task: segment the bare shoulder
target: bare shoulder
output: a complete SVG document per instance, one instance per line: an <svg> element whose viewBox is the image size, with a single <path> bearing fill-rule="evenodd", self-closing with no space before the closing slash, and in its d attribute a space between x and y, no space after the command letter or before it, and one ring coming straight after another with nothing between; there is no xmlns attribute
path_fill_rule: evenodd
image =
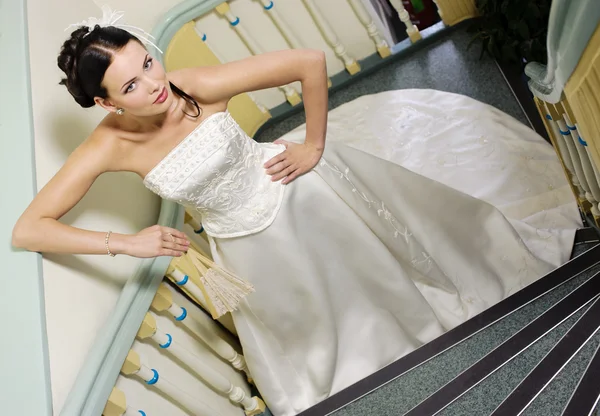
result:
<svg viewBox="0 0 600 416"><path fill-rule="evenodd" d="M93 131L71 154L67 160L67 164L87 171L94 174L99 175L105 172L118 170L119 149L121 140L117 129L102 121Z"/></svg>

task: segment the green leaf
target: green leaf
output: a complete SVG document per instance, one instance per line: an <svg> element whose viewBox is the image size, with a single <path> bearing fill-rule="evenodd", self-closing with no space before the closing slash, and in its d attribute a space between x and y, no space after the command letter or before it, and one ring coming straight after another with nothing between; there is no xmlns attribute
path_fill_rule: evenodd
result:
<svg viewBox="0 0 600 416"><path fill-rule="evenodd" d="M472 46L472 45L483 37L482 33L477 33L476 35L472 37L468 44L466 49L469 50Z"/></svg>
<svg viewBox="0 0 600 416"><path fill-rule="evenodd" d="M413 12L416 14L422 12L425 8L425 7L422 0L410 0L413 7Z"/></svg>
<svg viewBox="0 0 600 416"><path fill-rule="evenodd" d="M490 41L490 38L484 38L481 49L479 59L481 60L483 57L487 49L488 45Z"/></svg>
<svg viewBox="0 0 600 416"><path fill-rule="evenodd" d="M518 62L519 59L515 47L509 44L505 43L502 46L502 56L505 61L510 62Z"/></svg>
<svg viewBox="0 0 600 416"><path fill-rule="evenodd" d="M546 47L547 27L552 0L474 0L481 13L476 26L468 29L472 37L466 48L472 48L474 43L481 43L480 60L487 53L497 59L522 63L523 59L541 61L539 59L546 60Z"/></svg>
<svg viewBox="0 0 600 416"><path fill-rule="evenodd" d="M522 20L518 23L518 25L517 27L519 35L524 39L529 39L530 37L530 33L529 28L526 23Z"/></svg>
<svg viewBox="0 0 600 416"><path fill-rule="evenodd" d="M540 18L542 15L539 8L538 7L534 2L529 2L528 5L528 11L532 16L536 18Z"/></svg>

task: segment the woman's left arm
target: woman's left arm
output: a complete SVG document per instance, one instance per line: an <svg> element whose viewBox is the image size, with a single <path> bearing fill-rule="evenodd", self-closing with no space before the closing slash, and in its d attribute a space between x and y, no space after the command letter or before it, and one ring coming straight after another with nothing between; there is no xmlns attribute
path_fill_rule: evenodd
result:
<svg viewBox="0 0 600 416"><path fill-rule="evenodd" d="M232 97L241 93L284 85L297 81L301 81L306 117L306 140L302 145L279 140L275 142L286 145L286 150L266 163L265 167L274 181L283 179L282 183L288 183L297 177L311 170L318 162L324 150L326 131L328 103L328 91L325 55L322 51L306 49L271 52L216 66L194 68L181 71L180 76L185 76L185 85L190 86L192 95L196 96L204 103L227 102Z"/></svg>

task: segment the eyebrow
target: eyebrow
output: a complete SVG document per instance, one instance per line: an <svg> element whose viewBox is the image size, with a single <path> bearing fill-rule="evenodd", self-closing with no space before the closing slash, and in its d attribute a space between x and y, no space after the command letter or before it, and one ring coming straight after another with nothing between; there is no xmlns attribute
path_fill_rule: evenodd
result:
<svg viewBox="0 0 600 416"><path fill-rule="evenodd" d="M122 87L121 86L121 91L129 84L135 80L136 80L137 76L124 83ZM149 56L149 54L147 54L144 59L144 61L142 67L144 67L148 60Z"/></svg>

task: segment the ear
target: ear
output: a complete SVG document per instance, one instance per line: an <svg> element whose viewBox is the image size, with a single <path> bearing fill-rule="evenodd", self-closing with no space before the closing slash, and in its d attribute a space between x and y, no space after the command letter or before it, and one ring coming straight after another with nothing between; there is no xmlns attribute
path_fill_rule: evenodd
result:
<svg viewBox="0 0 600 416"><path fill-rule="evenodd" d="M118 108L109 100L105 98L97 97L95 97L94 100L96 104L97 105L101 107L110 112L116 112Z"/></svg>

